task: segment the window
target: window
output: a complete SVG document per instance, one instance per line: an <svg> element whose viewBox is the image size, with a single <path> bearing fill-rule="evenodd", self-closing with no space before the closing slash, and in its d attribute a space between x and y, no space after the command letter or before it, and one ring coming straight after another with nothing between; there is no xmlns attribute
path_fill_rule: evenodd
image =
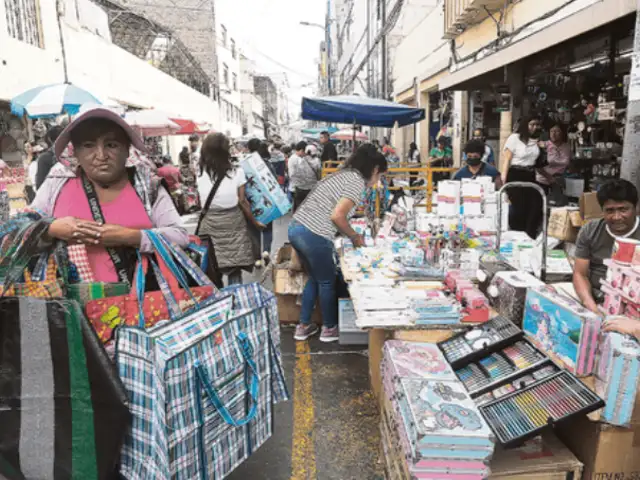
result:
<svg viewBox="0 0 640 480"><path fill-rule="evenodd" d="M227 65L225 64L223 64L223 80L224 84L228 86L229 84L229 70Z"/></svg>
<svg viewBox="0 0 640 480"><path fill-rule="evenodd" d="M232 75L233 83L233 89L234 91L238 91L237 78L237 74L233 73Z"/></svg>
<svg viewBox="0 0 640 480"><path fill-rule="evenodd" d="M223 25L221 25L221 38L222 44L226 49L227 43L227 30L225 26Z"/></svg>
<svg viewBox="0 0 640 480"><path fill-rule="evenodd" d="M44 48L43 34L42 29L40 14L39 0L5 0L6 16L9 35L16 39L40 48Z"/></svg>
<svg viewBox="0 0 640 480"><path fill-rule="evenodd" d="M234 40L232 38L230 41L232 58L235 59L237 59L236 45Z"/></svg>

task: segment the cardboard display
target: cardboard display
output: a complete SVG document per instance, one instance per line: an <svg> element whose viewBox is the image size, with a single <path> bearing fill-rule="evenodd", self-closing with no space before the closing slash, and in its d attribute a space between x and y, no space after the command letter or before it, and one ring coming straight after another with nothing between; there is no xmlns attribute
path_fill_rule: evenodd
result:
<svg viewBox="0 0 640 480"><path fill-rule="evenodd" d="M585 223L589 221L594 219L598 219L603 217L603 213L599 203L597 199L597 194L594 192L590 192L588 193L584 193L580 198L579 202L580 214Z"/></svg>
<svg viewBox="0 0 640 480"><path fill-rule="evenodd" d="M578 208L564 207L562 208L552 208L548 223L548 236L567 242L575 242L580 228L583 222Z"/></svg>
<svg viewBox="0 0 640 480"><path fill-rule="evenodd" d="M282 295L301 295L309 277L300 268L300 262L293 248L290 244L286 244L276 252L273 273L273 289L274 293Z"/></svg>
<svg viewBox="0 0 640 480"><path fill-rule="evenodd" d="M491 470L490 480L563 480L570 478L577 480L581 478L583 465L569 449L550 431L541 436L527 441L522 447L506 450L498 446L490 464Z"/></svg>
<svg viewBox="0 0 640 480"><path fill-rule="evenodd" d="M280 324L297 324L300 320L300 314L301 308L298 304L298 296L292 295L281 295L276 295ZM320 309L317 304L312 316L312 321L318 325L322 325L322 317Z"/></svg>

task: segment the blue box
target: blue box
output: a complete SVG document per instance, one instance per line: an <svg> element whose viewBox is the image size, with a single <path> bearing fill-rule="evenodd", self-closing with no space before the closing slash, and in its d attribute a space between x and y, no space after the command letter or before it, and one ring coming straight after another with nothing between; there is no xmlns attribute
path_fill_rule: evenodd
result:
<svg viewBox="0 0 640 480"><path fill-rule="evenodd" d="M596 373L596 393L605 400L606 404L601 413L601 420L614 425L623 426L629 426L633 413L640 374L640 346L635 338L615 332L605 333L601 342L598 354L598 363Z"/></svg>
<svg viewBox="0 0 640 480"><path fill-rule="evenodd" d="M240 163L245 173L247 180L245 188L245 194L251 205L252 212L256 220L266 225L285 215L291 210L292 206L286 193L281 187L265 162L256 153L245 157Z"/></svg>
<svg viewBox="0 0 640 480"><path fill-rule="evenodd" d="M557 292L549 286L528 289L526 298L523 325L523 329L529 338L537 347L562 364L574 375L583 376L591 375L595 368L595 361L599 335L602 321L601 317L586 309L577 301Z"/></svg>

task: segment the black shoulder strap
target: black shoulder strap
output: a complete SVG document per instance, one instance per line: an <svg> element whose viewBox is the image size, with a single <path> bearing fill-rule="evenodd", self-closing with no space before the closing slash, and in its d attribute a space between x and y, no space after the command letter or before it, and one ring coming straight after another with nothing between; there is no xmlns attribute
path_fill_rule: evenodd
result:
<svg viewBox="0 0 640 480"><path fill-rule="evenodd" d="M80 174L84 190L87 197L92 215L96 222L102 224L106 223L103 213L100 206L94 186L89 180L84 172L80 169ZM107 251L115 267L119 280L124 283L129 284L129 280L128 271L125 265L125 261L115 248L106 248Z"/></svg>
<svg viewBox="0 0 640 480"><path fill-rule="evenodd" d="M215 183L207 198L207 199L200 213L197 227L194 235L199 235L199 231L203 220L210 208L213 199L226 175L221 175L217 178Z"/></svg>

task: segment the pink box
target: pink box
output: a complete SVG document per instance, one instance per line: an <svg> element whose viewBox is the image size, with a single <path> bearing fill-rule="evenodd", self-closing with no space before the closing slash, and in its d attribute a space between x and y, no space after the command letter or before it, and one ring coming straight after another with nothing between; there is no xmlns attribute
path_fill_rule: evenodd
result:
<svg viewBox="0 0 640 480"><path fill-rule="evenodd" d="M623 297L620 291L613 289L607 285L602 285L601 290L605 295L605 299L603 304L601 308L604 312L605 315L617 315L622 314L624 310L624 306Z"/></svg>

